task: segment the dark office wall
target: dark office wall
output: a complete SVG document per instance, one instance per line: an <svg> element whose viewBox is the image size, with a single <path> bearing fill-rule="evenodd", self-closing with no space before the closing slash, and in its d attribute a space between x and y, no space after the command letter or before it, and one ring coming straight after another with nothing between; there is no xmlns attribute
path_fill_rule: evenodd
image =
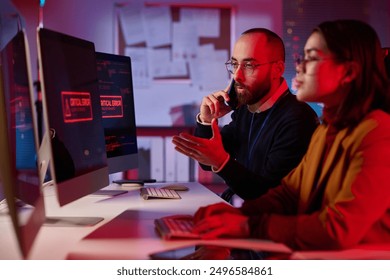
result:
<svg viewBox="0 0 390 280"><path fill-rule="evenodd" d="M285 77L290 83L295 75L294 57L301 54L306 40L314 27L323 21L341 19L355 19L364 21L372 25L377 32L381 40L383 46L390 46L390 1L386 0L327 0L329 1L315 0L306 1L298 0L284 0L283 3L283 36L286 47L286 66ZM311 104L318 113L322 111L321 107L316 104Z"/></svg>
<svg viewBox="0 0 390 280"><path fill-rule="evenodd" d="M286 55L287 59L286 76L290 79L295 73L295 67L293 63L294 56L301 54L307 37L309 36L314 26L326 20L334 20L344 18L361 20L370 24L374 27L378 34L384 47L390 47L390 0L327 0L329 1L315 0L306 1L298 0L284 0L283 7L283 36L286 46Z"/></svg>

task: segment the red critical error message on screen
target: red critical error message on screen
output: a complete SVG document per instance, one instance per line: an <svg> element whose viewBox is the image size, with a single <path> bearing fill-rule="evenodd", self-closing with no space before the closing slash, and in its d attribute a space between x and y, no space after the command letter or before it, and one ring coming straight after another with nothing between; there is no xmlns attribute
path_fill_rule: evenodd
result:
<svg viewBox="0 0 390 280"><path fill-rule="evenodd" d="M101 95L100 98L101 105L102 111L102 117L105 118L122 118L123 116L123 107L122 96Z"/></svg>
<svg viewBox="0 0 390 280"><path fill-rule="evenodd" d="M93 119L91 99L90 93L86 92L61 92L62 99L63 117L65 123L70 123L90 121Z"/></svg>

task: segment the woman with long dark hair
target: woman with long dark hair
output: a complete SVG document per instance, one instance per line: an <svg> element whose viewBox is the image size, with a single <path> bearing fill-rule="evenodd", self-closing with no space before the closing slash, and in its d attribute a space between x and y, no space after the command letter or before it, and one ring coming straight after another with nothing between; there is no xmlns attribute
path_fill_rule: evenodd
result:
<svg viewBox="0 0 390 280"><path fill-rule="evenodd" d="M297 99L307 102L319 102L324 104L322 123L314 133L308 150L300 164L282 180L281 185L255 200L246 201L240 209L222 203L200 208L195 215L195 231L203 234L203 238L232 237L252 237L282 242L296 250L333 249L345 249L361 244L390 243L390 102L389 83L386 74L382 49L376 33L368 24L354 20L338 20L321 23L312 33L304 46L304 58L297 67Z"/></svg>

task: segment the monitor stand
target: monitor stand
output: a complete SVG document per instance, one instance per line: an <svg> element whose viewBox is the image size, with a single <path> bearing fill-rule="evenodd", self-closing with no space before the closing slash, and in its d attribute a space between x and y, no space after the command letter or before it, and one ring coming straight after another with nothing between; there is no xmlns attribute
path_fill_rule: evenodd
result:
<svg viewBox="0 0 390 280"><path fill-rule="evenodd" d="M93 193L92 195L101 195L112 196L116 196L129 192L125 190L105 190L101 189L103 190L99 190Z"/></svg>
<svg viewBox="0 0 390 280"><path fill-rule="evenodd" d="M143 187L145 183L154 183L157 181L154 179L121 179L117 180L112 180L112 183L122 186L133 187ZM95 195L100 195L115 196L123 194L129 192L125 190L106 189L102 189L97 191L92 194Z"/></svg>
<svg viewBox="0 0 390 280"><path fill-rule="evenodd" d="M46 226L51 226L56 227L54 226L63 227L86 226L93 226L100 222L104 220L104 218L100 217L56 217L52 216L54 217L46 217L46 221L45 219L44 224ZM19 200L15 201L17 209L18 208L25 208L32 207L27 204L26 204ZM4 206L4 209L7 209L6 213L8 216L8 208ZM0 216L2 212L0 209ZM3 201L1 201L0 206L3 202ZM5 200L4 202L5 206L6 204Z"/></svg>
<svg viewBox="0 0 390 280"><path fill-rule="evenodd" d="M135 184L143 186L146 183L154 183L157 181L154 179L123 179L119 180L113 180L112 182L120 185Z"/></svg>
<svg viewBox="0 0 390 280"><path fill-rule="evenodd" d="M78 227L93 226L104 220L104 218L102 217L91 217L63 216L47 216L45 221L44 224L45 226L54 227ZM43 185L43 190L47 189L49 187L53 187L54 185L53 179L49 181L45 182Z"/></svg>
<svg viewBox="0 0 390 280"><path fill-rule="evenodd" d="M76 227L93 226L100 222L104 220L104 218L100 217L46 217L46 219L44 223L45 226L56 227Z"/></svg>

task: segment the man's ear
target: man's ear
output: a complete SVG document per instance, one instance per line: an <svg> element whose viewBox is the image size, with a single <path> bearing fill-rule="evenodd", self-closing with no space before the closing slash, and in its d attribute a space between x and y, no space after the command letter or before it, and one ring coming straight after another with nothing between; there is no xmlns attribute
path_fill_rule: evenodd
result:
<svg viewBox="0 0 390 280"><path fill-rule="evenodd" d="M274 79L278 79L282 76L283 76L285 69L285 65L283 61L280 60L274 63L273 62L272 69L272 78Z"/></svg>

